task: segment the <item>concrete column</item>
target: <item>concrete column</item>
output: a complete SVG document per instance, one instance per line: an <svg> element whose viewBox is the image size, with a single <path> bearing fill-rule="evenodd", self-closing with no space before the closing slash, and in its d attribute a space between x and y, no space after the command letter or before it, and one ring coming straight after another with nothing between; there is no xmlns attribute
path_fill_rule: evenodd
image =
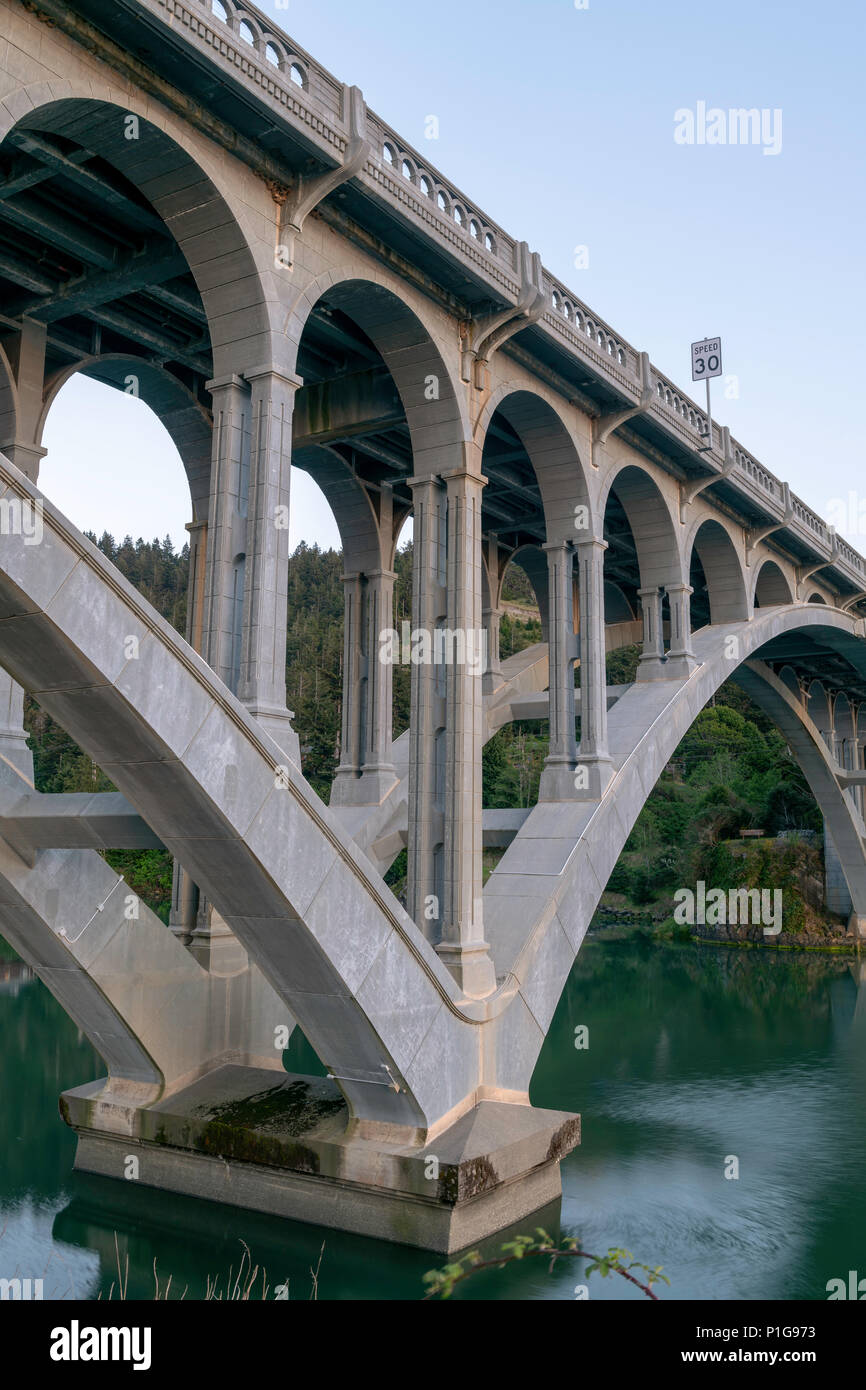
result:
<svg viewBox="0 0 866 1390"><path fill-rule="evenodd" d="M573 581L574 553L570 542L563 541L544 545L548 562L549 752L540 778L539 801L558 801L574 799L577 750L575 730L574 664L577 658L577 640L574 630L573 605Z"/></svg>
<svg viewBox="0 0 866 1390"><path fill-rule="evenodd" d="M397 575L393 570L381 569L367 573L365 588L365 652L367 669L363 757L361 768L360 788L365 804L379 804L397 781L396 772L391 753L393 734L392 702L393 668L391 662L380 660L381 634L393 626L394 588Z"/></svg>
<svg viewBox="0 0 866 1390"><path fill-rule="evenodd" d="M206 569L208 522L204 519L189 523L185 526L190 536L189 543L190 553L187 598L187 612L186 639L196 652L202 654L204 626Z"/></svg>
<svg viewBox="0 0 866 1390"><path fill-rule="evenodd" d="M582 774L577 780L576 796L580 799L598 799L613 778L615 769L608 750L607 733L607 695L603 563L607 543L598 538L589 538L577 542L580 617L579 632L581 708L581 738L578 756L578 772Z"/></svg>
<svg viewBox="0 0 866 1390"><path fill-rule="evenodd" d="M247 534L247 498L249 481L251 396L248 385L240 377L234 375L207 383L213 402L213 436L203 622L202 627L202 654L216 673L233 692L237 693L240 669Z"/></svg>
<svg viewBox="0 0 866 1390"><path fill-rule="evenodd" d="M483 693L493 693L504 681L501 668L500 649L500 622L502 609L489 607L482 610L482 621L486 636L487 662L482 682Z"/></svg>
<svg viewBox="0 0 866 1390"><path fill-rule="evenodd" d="M14 412L14 430L0 436L0 449L34 482L38 480L39 464L47 451L36 443L39 433L44 401L45 359L47 340L47 325L25 317L21 320L21 329L6 343L7 353L16 382L16 398Z"/></svg>
<svg viewBox="0 0 866 1390"><path fill-rule="evenodd" d="M250 462L242 641L238 693L241 700L297 766L301 766L298 738L290 723L292 715L286 706L286 652L290 482L294 395L301 383L300 378L284 376L269 367L245 374L251 385L252 433Z"/></svg>
<svg viewBox="0 0 866 1390"><path fill-rule="evenodd" d="M668 679L689 674L699 666L691 647L690 597L693 591L689 584L676 583L665 585L670 605L670 640L665 667L665 674Z"/></svg>
<svg viewBox="0 0 866 1390"><path fill-rule="evenodd" d="M638 663L637 680L665 679L666 673L664 667L664 643L662 617L662 592L658 585L637 590L641 599L643 628L643 651Z"/></svg>
<svg viewBox="0 0 866 1390"><path fill-rule="evenodd" d="M15 407L8 419L11 432L0 440L0 448L12 462L34 482L38 479L39 465L47 450L36 443L43 406L47 330L45 324L24 317L20 332L13 335L6 346L16 385ZM32 754L27 746L23 720L24 692L5 671L0 670L0 755L32 782L34 774Z"/></svg>
<svg viewBox="0 0 866 1390"><path fill-rule="evenodd" d="M249 384L235 374L206 383L213 400L213 435L201 636L203 657L233 693L239 693L244 615L252 402ZM188 885L178 881L175 911L178 928L194 910L195 921L188 947L203 968L216 975L231 975L245 967L246 955L229 927L202 892L196 906Z"/></svg>
<svg viewBox="0 0 866 1390"><path fill-rule="evenodd" d="M443 750L440 736L445 724L444 693L439 687L437 666L433 663L413 662L411 670L410 725L410 750L408 780L408 843L407 910L430 941L438 941L442 917L442 890L441 875L444 781L438 765ZM413 578L412 617L413 631L428 634L431 639L446 611L446 494L439 478L410 478L413 495Z"/></svg>
<svg viewBox="0 0 866 1390"><path fill-rule="evenodd" d="M8 761L32 783L34 777L33 756L26 742L27 738L23 723L24 691L5 671L0 670L0 759Z"/></svg>
<svg viewBox="0 0 866 1390"><path fill-rule="evenodd" d="M354 786L360 774L361 754L361 734L364 676L362 654L363 585L361 573L355 572L343 574L344 609L341 744L341 755L331 790L330 801L333 805L354 804Z"/></svg>
<svg viewBox="0 0 866 1390"><path fill-rule="evenodd" d="M481 496L486 480L468 464L444 474L447 488L447 621L444 647L446 691L446 750L443 911L442 936L437 951L467 995L480 997L495 989L495 971L483 930L482 867L482 684L483 664L481 518Z"/></svg>
<svg viewBox="0 0 866 1390"><path fill-rule="evenodd" d="M853 909L852 899L840 858L825 821L824 826L825 884L824 901L828 910L841 916L849 917Z"/></svg>
<svg viewBox="0 0 866 1390"><path fill-rule="evenodd" d="M497 534L489 534L485 542L487 561L487 575L488 579L486 600L482 612L482 620L486 635L487 660L481 688L484 694L494 693L504 681L501 669L500 650L500 622L502 609L497 605L502 585L502 573L508 562L508 552L500 548Z"/></svg>
<svg viewBox="0 0 866 1390"><path fill-rule="evenodd" d="M186 640L200 654L202 649L207 538L207 520L189 522L186 527L189 534L189 571L187 593ZM174 861L173 869L172 902L169 919L170 929L187 945L196 926L199 901L199 890L180 862Z"/></svg>

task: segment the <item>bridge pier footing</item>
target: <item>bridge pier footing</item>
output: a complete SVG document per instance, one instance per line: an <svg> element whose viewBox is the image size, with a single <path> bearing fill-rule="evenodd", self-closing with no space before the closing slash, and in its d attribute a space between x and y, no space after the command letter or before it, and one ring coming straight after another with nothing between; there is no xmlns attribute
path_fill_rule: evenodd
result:
<svg viewBox="0 0 866 1390"><path fill-rule="evenodd" d="M443 1253L458 1251L522 1220L561 1196L560 1160L580 1141L580 1118L576 1114L484 1100L423 1148L353 1137L344 1100L332 1079L292 1075L227 1064L156 1104L140 1107L99 1080L66 1092L61 1101L62 1116L78 1134L75 1168L119 1180L129 1177L131 1157L137 1159L137 1182L147 1186Z"/></svg>

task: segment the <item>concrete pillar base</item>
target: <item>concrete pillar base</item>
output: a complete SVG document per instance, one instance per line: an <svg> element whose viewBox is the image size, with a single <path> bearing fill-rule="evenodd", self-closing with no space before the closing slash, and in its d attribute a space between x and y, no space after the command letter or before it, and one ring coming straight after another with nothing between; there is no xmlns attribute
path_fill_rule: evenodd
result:
<svg viewBox="0 0 866 1390"><path fill-rule="evenodd" d="M364 772L359 776L353 772L342 772L338 769L331 787L329 804L335 806L380 806L398 781L394 766Z"/></svg>
<svg viewBox="0 0 866 1390"><path fill-rule="evenodd" d="M539 802L555 802L599 800L614 777L616 770L614 763L609 757L593 757L581 758L579 754L573 766L562 764L545 765L541 774L538 798Z"/></svg>
<svg viewBox="0 0 866 1390"><path fill-rule="evenodd" d="M575 800L577 793L575 785L576 765L571 762L552 762L548 758L541 772L538 796L538 802L556 802Z"/></svg>
<svg viewBox="0 0 866 1390"><path fill-rule="evenodd" d="M228 977L241 973L249 967L249 957L231 929L211 906L208 910L209 924L197 926L189 939L188 948L191 954L206 971L215 976Z"/></svg>
<svg viewBox="0 0 866 1390"><path fill-rule="evenodd" d="M482 695L488 695L493 694L507 683L500 669L494 671L490 670L483 673L482 680Z"/></svg>
<svg viewBox="0 0 866 1390"><path fill-rule="evenodd" d="M664 664L665 678L669 680L690 676L702 664L691 653L674 656L668 656Z"/></svg>
<svg viewBox="0 0 866 1390"><path fill-rule="evenodd" d="M126 1093L113 1094L104 1079L65 1092L61 1100L62 1117L79 1134L75 1168L123 1182L130 1153L139 1158L139 1186L166 1190L443 1253L453 1253L524 1219L561 1196L560 1160L580 1142L580 1116L497 1101L481 1101L426 1146L406 1146L350 1136L346 1103L332 1079L295 1076L257 1068L226 1064L153 1106L137 1105Z"/></svg>
<svg viewBox="0 0 866 1390"><path fill-rule="evenodd" d="M436 945L435 950L466 995L471 998L481 998L493 992L496 987L495 969L487 942L464 945L458 942L441 941Z"/></svg>
<svg viewBox="0 0 866 1390"><path fill-rule="evenodd" d="M300 770L301 764L299 738L291 723L293 713L286 709L271 708L249 703L247 710L256 719L286 754L289 760Z"/></svg>
<svg viewBox="0 0 866 1390"><path fill-rule="evenodd" d="M638 682L671 679L671 676L663 659L657 656L641 657L638 663L636 678Z"/></svg>
<svg viewBox="0 0 866 1390"><path fill-rule="evenodd" d="M610 757L602 756L582 758L579 753L575 776L576 787L572 798L581 801L600 800L616 773L615 765Z"/></svg>

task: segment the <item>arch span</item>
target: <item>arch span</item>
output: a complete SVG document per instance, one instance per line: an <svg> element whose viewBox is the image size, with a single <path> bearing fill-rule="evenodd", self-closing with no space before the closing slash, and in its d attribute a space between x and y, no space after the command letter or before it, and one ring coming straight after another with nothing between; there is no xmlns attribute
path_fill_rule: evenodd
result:
<svg viewBox="0 0 866 1390"><path fill-rule="evenodd" d="M193 157L181 123L130 91L118 105L116 90L94 78L92 82L41 83L21 90L21 98L33 108L17 121L11 119L6 108L0 108L0 140L55 135L68 139L106 160L141 193L176 243L196 283L207 316L215 376L243 372L279 358L280 337L271 321L273 267L265 258L265 245L251 231L253 212L229 191L227 176L202 142ZM136 139L127 138L127 121L131 115L138 122Z"/></svg>
<svg viewBox="0 0 866 1390"><path fill-rule="evenodd" d="M694 568L695 556L703 572L709 604L709 620L711 624L734 623L748 619L748 599L743 566L736 548L726 527L716 519L705 519L697 525L691 536L686 553L686 562Z"/></svg>
<svg viewBox="0 0 866 1390"><path fill-rule="evenodd" d="M670 507L656 482L649 472L635 464L624 464L608 478L600 505L606 520L611 499L616 499L625 514L634 544L638 568L638 588L661 588L679 581L681 573L681 560L674 517Z"/></svg>
<svg viewBox="0 0 866 1390"><path fill-rule="evenodd" d="M517 436L531 466L540 494L544 514L547 543L580 540L583 536L596 534L596 517L591 499L586 470L572 436L560 414L544 397L529 389L522 383L511 382L503 384L492 393L480 415L474 431L474 439L485 456L496 416L500 414ZM495 467L495 455L491 455L491 473Z"/></svg>
<svg viewBox="0 0 866 1390"><path fill-rule="evenodd" d="M774 560L764 560L758 568L755 577L753 595L753 606L761 608L786 605L795 601L792 588L779 565Z"/></svg>
<svg viewBox="0 0 866 1390"><path fill-rule="evenodd" d="M354 321L376 347L394 381L405 413L412 444L413 468L416 476L439 473L449 466L442 456L450 451L455 467L461 460L456 456L462 445L468 444L471 436L463 391L459 391L432 328L388 284L348 269L328 271L299 290L280 327L292 354L291 372L296 371L297 355L310 314L323 298Z"/></svg>
<svg viewBox="0 0 866 1390"><path fill-rule="evenodd" d="M839 612L802 604L758 613L750 622L706 627L694 636L699 667L687 678L630 687L609 713L609 744L617 772L599 803L540 804L531 811L485 886L485 915L498 975L509 973L517 983L520 1005L498 1022L502 1030L521 1027L527 1046L519 1063L500 1056L497 1084L518 1088L527 1084L565 982L602 892L652 787L691 724L722 683L776 638L795 631L814 632L822 644L842 653L862 679L866 671L866 644L862 639L862 624ZM866 907L866 873L862 821L838 784L833 760L818 728L781 680L776 693L804 730L804 770L834 831L858 917ZM738 660L731 658L730 636L737 636Z"/></svg>

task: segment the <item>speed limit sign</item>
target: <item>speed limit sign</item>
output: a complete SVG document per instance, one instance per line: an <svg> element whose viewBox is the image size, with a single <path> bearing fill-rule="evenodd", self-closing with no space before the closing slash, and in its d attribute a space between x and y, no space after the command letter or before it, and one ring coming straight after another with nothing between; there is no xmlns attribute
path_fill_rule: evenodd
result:
<svg viewBox="0 0 866 1390"><path fill-rule="evenodd" d="M708 338L691 344L692 364L692 381L698 381L720 376L722 375L721 343L719 338Z"/></svg>

